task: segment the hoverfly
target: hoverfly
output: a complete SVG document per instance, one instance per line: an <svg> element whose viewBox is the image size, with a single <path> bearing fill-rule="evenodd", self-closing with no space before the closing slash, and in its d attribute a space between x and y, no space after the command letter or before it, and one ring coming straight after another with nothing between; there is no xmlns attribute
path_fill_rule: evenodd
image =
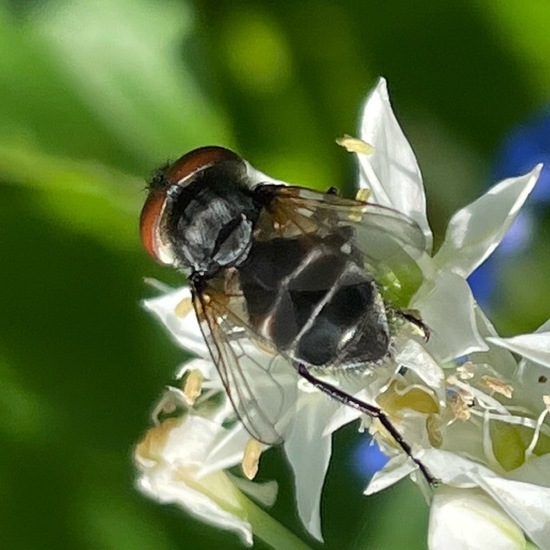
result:
<svg viewBox="0 0 550 550"><path fill-rule="evenodd" d="M379 420L431 484L435 480L382 410L355 397L317 377L315 373L376 365L389 355L392 337L390 315L402 315L404 320L425 329L421 321L407 313L392 309L383 298L378 282L380 277L401 269L412 269L425 249L424 235L416 223L397 211L371 203L341 198L332 189L325 193L270 181L234 152L221 147L209 146L191 151L155 174L140 219L141 238L149 254L158 261L184 271L188 275L194 307L204 337L235 412L253 437L266 444L280 443L284 436L281 418L292 414L289 404L276 397L285 393L271 373L277 360L291 365L300 376L336 400ZM270 360L266 365L254 360L249 352L251 345L269 351Z"/></svg>

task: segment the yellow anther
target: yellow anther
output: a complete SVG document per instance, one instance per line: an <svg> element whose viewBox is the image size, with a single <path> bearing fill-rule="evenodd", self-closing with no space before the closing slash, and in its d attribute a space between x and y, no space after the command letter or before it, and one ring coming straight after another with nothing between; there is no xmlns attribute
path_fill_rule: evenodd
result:
<svg viewBox="0 0 550 550"><path fill-rule="evenodd" d="M511 398L513 393L513 387L509 384L495 377L487 375L481 377L480 383L491 390L493 393L497 393L507 398Z"/></svg>
<svg viewBox="0 0 550 550"><path fill-rule="evenodd" d="M461 421L466 421L470 419L471 413L469 403L461 394L457 393L451 397L450 402L451 409L455 418Z"/></svg>
<svg viewBox="0 0 550 550"><path fill-rule="evenodd" d="M461 379L464 380L472 379L474 377L475 373L475 366L472 362L467 362L460 366L456 369Z"/></svg>
<svg viewBox="0 0 550 550"><path fill-rule="evenodd" d="M185 380L183 388L183 392L186 400L189 405L193 406L197 398L200 396L202 388L203 375L201 371L197 369L194 369L189 372L185 378Z"/></svg>
<svg viewBox="0 0 550 550"><path fill-rule="evenodd" d="M355 200L361 202L368 202L368 201L372 194L370 189L364 188L360 188L357 192L355 196Z"/></svg>
<svg viewBox="0 0 550 550"><path fill-rule="evenodd" d="M193 310L193 306L191 298L185 298L179 302L175 307L174 313L178 317L182 318L189 314Z"/></svg>
<svg viewBox="0 0 550 550"><path fill-rule="evenodd" d="M363 154L370 154L374 151L374 147L366 142L358 138L355 138L349 135L345 134L343 136L336 139L336 143L341 146L345 148L348 152L352 153Z"/></svg>
<svg viewBox="0 0 550 550"><path fill-rule="evenodd" d="M263 450L263 444L254 439L250 439L247 443L245 449L242 461L242 469L245 476L251 480L255 477L258 471L260 457Z"/></svg>

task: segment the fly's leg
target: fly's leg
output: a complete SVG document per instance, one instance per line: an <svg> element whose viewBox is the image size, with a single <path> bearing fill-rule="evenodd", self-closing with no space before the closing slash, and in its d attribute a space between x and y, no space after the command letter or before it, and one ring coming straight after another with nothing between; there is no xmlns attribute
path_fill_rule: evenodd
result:
<svg viewBox="0 0 550 550"><path fill-rule="evenodd" d="M418 328L423 335L425 341L428 342L431 334L430 328L424 323L420 317L420 313L415 310L397 310L394 314Z"/></svg>
<svg viewBox="0 0 550 550"><path fill-rule="evenodd" d="M417 466L429 484L434 487L439 485L439 480L435 478L423 463L419 459L415 457L410 446L396 429L386 414L379 408L364 402L350 395L338 388L328 383L317 378L309 372L302 363L297 366L298 373L305 379L318 389L343 404L351 407L373 418L378 419L402 449L412 460Z"/></svg>

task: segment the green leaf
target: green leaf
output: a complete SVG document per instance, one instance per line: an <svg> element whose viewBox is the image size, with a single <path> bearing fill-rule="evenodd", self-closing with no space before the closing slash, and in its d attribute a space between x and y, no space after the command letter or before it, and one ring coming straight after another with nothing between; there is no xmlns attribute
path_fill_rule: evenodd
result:
<svg viewBox="0 0 550 550"><path fill-rule="evenodd" d="M212 108L194 79L181 61L181 50L185 51L192 40L193 15L186 4L164 0L153 4L145 0L94 1L77 0L72 2L50 2L45 9L35 11L30 23L46 49L66 74L73 87L94 114L142 166L149 166L175 156L207 140L228 143L231 139L222 115Z"/></svg>
<svg viewBox="0 0 550 550"><path fill-rule="evenodd" d="M94 237L110 247L138 247L138 224L139 210L144 198L145 181L121 173L113 169L107 168L96 162L88 162L53 156L25 146L10 145L0 142L0 178L6 184L12 184L33 189L34 193L29 195L29 201L39 208L45 217L53 218L69 231Z"/></svg>

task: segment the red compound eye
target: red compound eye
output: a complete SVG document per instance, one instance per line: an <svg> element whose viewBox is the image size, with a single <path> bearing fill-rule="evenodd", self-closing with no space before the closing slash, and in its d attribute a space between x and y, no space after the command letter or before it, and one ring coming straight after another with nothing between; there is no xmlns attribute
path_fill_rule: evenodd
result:
<svg viewBox="0 0 550 550"><path fill-rule="evenodd" d="M218 146L207 146L190 151L181 157L171 165L164 171L165 179L169 185L174 185L183 184L187 178L208 167L219 162L232 161L242 161L241 157L229 150Z"/></svg>
<svg viewBox="0 0 550 550"><path fill-rule="evenodd" d="M159 255L160 241L159 232L159 228L166 197L166 189L160 189L156 190L152 190L149 194L141 212L140 219L140 231L142 243L149 254L157 261L162 261Z"/></svg>

